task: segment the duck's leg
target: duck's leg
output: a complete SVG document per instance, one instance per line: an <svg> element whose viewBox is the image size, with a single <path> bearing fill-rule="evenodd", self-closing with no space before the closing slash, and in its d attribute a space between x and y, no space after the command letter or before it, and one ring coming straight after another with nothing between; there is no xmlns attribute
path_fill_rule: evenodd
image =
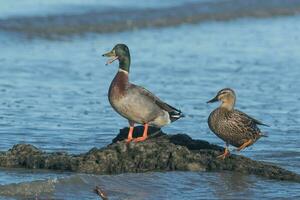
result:
<svg viewBox="0 0 300 200"><path fill-rule="evenodd" d="M223 159L223 160L230 155L230 152L228 147L228 143L226 143L225 149L224 153L216 157L219 159Z"/></svg>
<svg viewBox="0 0 300 200"><path fill-rule="evenodd" d="M253 141L254 140L250 139L235 150L240 151L242 150L253 143Z"/></svg>
<svg viewBox="0 0 300 200"><path fill-rule="evenodd" d="M139 137L133 140L135 142L140 142L146 140L148 136L148 126L150 126L146 123L145 125L144 123L144 129L143 136L141 137Z"/></svg>
<svg viewBox="0 0 300 200"><path fill-rule="evenodd" d="M129 128L128 138L126 140L127 143L132 141L133 137L134 123L133 122L129 122L130 127Z"/></svg>

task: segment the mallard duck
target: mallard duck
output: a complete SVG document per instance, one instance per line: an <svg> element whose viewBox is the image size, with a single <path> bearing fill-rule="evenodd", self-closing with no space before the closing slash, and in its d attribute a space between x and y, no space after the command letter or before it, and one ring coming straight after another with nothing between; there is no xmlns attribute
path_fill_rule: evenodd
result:
<svg viewBox="0 0 300 200"><path fill-rule="evenodd" d="M147 139L148 133L148 126L154 126L159 128L164 126L170 123L175 121L184 116L181 111L169 105L161 100L149 91L143 87L133 84L129 82L130 59L130 55L129 48L124 44L117 44L110 52L103 54L103 56L112 58L106 64L110 64L116 60L120 61L119 62L119 67L118 71L110 85L108 94L108 98L111 105L115 111L128 120L129 124L129 132L126 141L129 142L132 140L136 142L143 141ZM133 132L135 123L142 124L144 125L144 129L142 137L140 137L133 139Z"/></svg>
<svg viewBox="0 0 300 200"><path fill-rule="evenodd" d="M209 115L208 122L209 128L220 138L226 142L225 152L217 158L225 159L230 153L228 149L229 144L237 147L236 151L240 151L256 142L260 137L265 136L256 125L260 125L269 126L261 122L234 108L236 100L236 96L234 91L229 88L225 88L220 90L214 98L206 103L210 103L218 101L222 102L220 106L216 109Z"/></svg>

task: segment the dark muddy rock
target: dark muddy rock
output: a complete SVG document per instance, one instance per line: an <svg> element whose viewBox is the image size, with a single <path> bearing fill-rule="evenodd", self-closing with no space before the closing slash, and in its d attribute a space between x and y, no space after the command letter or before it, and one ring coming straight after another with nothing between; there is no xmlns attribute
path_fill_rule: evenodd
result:
<svg viewBox="0 0 300 200"><path fill-rule="evenodd" d="M31 145L25 144L20 144L13 146L14 147L6 152L0 152L0 167L13 168L47 169L99 174L113 174L131 172L166 171L173 171L177 170L184 171L217 171L226 170L246 174L252 174L272 179L285 180L300 182L300 175L294 173L271 164L252 160L243 156L235 155L230 155L226 160L220 160L215 157L224 150L221 146L214 145L202 140L192 140L189 136L184 134L170 135L165 134L160 129L150 128L150 137L147 141L138 143L130 143L128 144L123 141L127 136L128 128L123 128L120 133L113 141L113 143L101 149L95 148L84 154L72 155L65 153L50 153L44 152ZM142 127L137 127L134 133L134 137L141 136L143 129Z"/></svg>

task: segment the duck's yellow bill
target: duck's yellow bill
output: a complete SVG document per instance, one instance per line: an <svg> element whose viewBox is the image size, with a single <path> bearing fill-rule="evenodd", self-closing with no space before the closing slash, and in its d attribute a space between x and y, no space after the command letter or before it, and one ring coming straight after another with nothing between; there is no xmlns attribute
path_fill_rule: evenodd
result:
<svg viewBox="0 0 300 200"><path fill-rule="evenodd" d="M118 59L118 55L117 57L114 50L111 51L106 53L101 56L106 57L112 58L110 59L106 62L106 65L113 63L114 61Z"/></svg>

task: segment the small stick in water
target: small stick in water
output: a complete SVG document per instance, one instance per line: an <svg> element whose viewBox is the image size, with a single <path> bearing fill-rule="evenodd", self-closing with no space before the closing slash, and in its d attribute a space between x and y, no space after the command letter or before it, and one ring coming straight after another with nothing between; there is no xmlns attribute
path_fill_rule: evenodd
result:
<svg viewBox="0 0 300 200"><path fill-rule="evenodd" d="M95 190L96 194L97 194L104 200L108 200L108 198L105 192L98 186L96 186Z"/></svg>

